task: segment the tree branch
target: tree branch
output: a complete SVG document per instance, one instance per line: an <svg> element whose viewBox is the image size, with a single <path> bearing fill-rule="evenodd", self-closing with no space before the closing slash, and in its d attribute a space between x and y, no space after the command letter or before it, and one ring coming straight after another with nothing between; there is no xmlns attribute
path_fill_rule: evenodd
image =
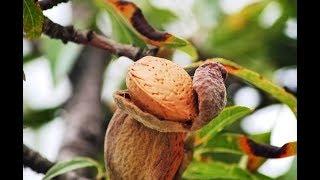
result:
<svg viewBox="0 0 320 180"><path fill-rule="evenodd" d="M140 48L129 45L119 43L113 40L107 38L94 32L95 31L82 32L75 30L73 26L67 26L65 27L51 21L49 18L45 17L43 32L51 38L56 39L60 39L63 43L67 43L69 41L81 44L93 46L107 51L110 53L115 54L121 56L125 56L131 59L135 60L139 59L144 56L149 55L153 55L157 52L158 48L148 50L144 50Z"/></svg>
<svg viewBox="0 0 320 180"><path fill-rule="evenodd" d="M104 114L102 110L101 97L101 93L103 77L103 73L105 69L106 64L112 57L105 51L87 46L82 51L70 75L70 79L73 86L73 94L66 104L65 111L62 115L66 122L66 132L58 156L58 160L68 160L78 156L90 157L94 159L97 159L103 148L103 140L106 128L104 124ZM59 179L74 179L71 177L75 174L81 177L92 178L94 177L94 173L92 169L84 168L68 173Z"/></svg>
<svg viewBox="0 0 320 180"><path fill-rule="evenodd" d="M44 174L54 165L54 163L43 157L37 152L31 149L24 144L23 147L23 165L32 169L33 171Z"/></svg>
<svg viewBox="0 0 320 180"><path fill-rule="evenodd" d="M39 4L42 10L45 10L50 9L55 6L61 3L65 3L69 1L70 0L41 0L43 1L38 1Z"/></svg>

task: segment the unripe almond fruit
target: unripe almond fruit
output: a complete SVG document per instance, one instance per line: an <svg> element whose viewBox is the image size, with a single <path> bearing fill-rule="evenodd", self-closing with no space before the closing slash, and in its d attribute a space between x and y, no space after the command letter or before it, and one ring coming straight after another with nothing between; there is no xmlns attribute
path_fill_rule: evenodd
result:
<svg viewBox="0 0 320 180"><path fill-rule="evenodd" d="M129 69L126 80L127 87L134 103L142 109L162 119L172 121L180 121L180 122L192 120L196 113L196 108L194 95L192 85L192 80L189 74L182 68L176 64L168 60L161 58L149 56L146 56L133 64Z"/></svg>

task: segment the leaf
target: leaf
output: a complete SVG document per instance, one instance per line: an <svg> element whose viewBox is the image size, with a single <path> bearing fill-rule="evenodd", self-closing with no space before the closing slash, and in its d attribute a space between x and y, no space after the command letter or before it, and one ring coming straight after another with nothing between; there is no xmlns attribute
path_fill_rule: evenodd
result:
<svg viewBox="0 0 320 180"><path fill-rule="evenodd" d="M88 167L92 167L92 166L97 168L98 174L99 175L103 173L103 170L101 166L94 160L90 158L80 157L78 157L68 161L63 161L56 164L48 170L48 171L43 179L44 180L49 180L57 176L68 172L76 169Z"/></svg>
<svg viewBox="0 0 320 180"><path fill-rule="evenodd" d="M38 53L33 53L23 56L23 64L25 64L34 60L42 56L42 54Z"/></svg>
<svg viewBox="0 0 320 180"><path fill-rule="evenodd" d="M297 179L297 157L295 157L294 161L292 163L291 167L287 173L283 175L276 179L279 180L290 180Z"/></svg>
<svg viewBox="0 0 320 180"><path fill-rule="evenodd" d="M270 158L282 158L295 155L296 153L296 142L285 143L282 147L278 147L270 145L263 143L258 143L250 138L240 134L226 133L216 137L210 141L204 146L198 147L195 154L204 153L211 153L215 152L224 153L243 154L256 156Z"/></svg>
<svg viewBox="0 0 320 180"><path fill-rule="evenodd" d="M242 155L247 155L248 157L248 161L246 165L247 169L252 172L257 170L267 159L263 157L253 156L255 155L250 154L246 154L241 148L238 140L237 139L241 135L230 133L227 133L217 136L209 142L206 146L196 149L194 154L197 159L201 159L203 156L203 154L207 154L205 156L209 155L208 153L212 154L213 153L229 153L228 158L231 154ZM256 141L260 143L269 144L270 136L271 132L266 133L253 135L249 137Z"/></svg>
<svg viewBox="0 0 320 180"><path fill-rule="evenodd" d="M194 161L192 162L191 162L186 170L183 174L183 179L230 179L238 179L236 180L244 179L249 179L247 180L254 179L254 178L249 172L240 168L235 165L230 165L215 161L216 162L205 162L207 163Z"/></svg>
<svg viewBox="0 0 320 180"><path fill-rule="evenodd" d="M53 108L51 108L38 110L28 109L26 113L24 114L23 121L24 126L32 128L38 128L54 119L56 115L56 113L59 108L57 107Z"/></svg>
<svg viewBox="0 0 320 180"><path fill-rule="evenodd" d="M26 34L26 37L32 39L40 37L42 30L44 19L44 15L43 17L42 11L38 3L35 2L37 1L31 0L23 0L23 29Z"/></svg>
<svg viewBox="0 0 320 180"><path fill-rule="evenodd" d="M251 138L256 141L261 143L265 143L269 144L270 142L271 132L265 132L267 133L263 133L250 135L250 139Z"/></svg>
<svg viewBox="0 0 320 180"><path fill-rule="evenodd" d="M248 158L247 169L251 172L256 172L261 165L268 160L267 159L267 158L260 157L252 155L249 155Z"/></svg>
<svg viewBox="0 0 320 180"><path fill-rule="evenodd" d="M297 111L297 101L295 97L291 94L287 92L283 88L276 85L259 74L255 72L240 66L228 60L227 60L220 58L214 58L216 59L211 59L213 60L222 63L226 68L228 72L229 73L234 75L246 81L264 91L268 93L275 98L281 102L282 102L288 105L296 115Z"/></svg>
<svg viewBox="0 0 320 180"><path fill-rule="evenodd" d="M150 0L136 0L133 2L138 4L137 5L143 10L143 14L144 14L147 20L150 24L152 26L158 29L164 30L163 29L164 27L171 22L178 19L178 17L175 13L170 10L164 8L153 6L150 2Z"/></svg>
<svg viewBox="0 0 320 180"><path fill-rule="evenodd" d="M252 173L255 180L272 180L274 179L263 174L257 172L253 172L255 173Z"/></svg>
<svg viewBox="0 0 320 180"><path fill-rule="evenodd" d="M23 80L26 81L26 79L24 71L23 72Z"/></svg>
<svg viewBox="0 0 320 180"><path fill-rule="evenodd" d="M164 46L173 48L174 47L178 47L187 45L187 41L184 40L166 32L162 32L155 29L149 24L142 13L142 11L132 2L121 0L123 1L117 0L107 0L105 4L113 9L116 13L127 26L136 34L142 39L149 44L159 47L160 47Z"/></svg>
<svg viewBox="0 0 320 180"><path fill-rule="evenodd" d="M297 115L297 102L296 97L295 97L290 93L286 92L284 88L280 87L272 82L265 78L261 75L255 72L245 68L231 61L221 58L212 58L214 59L209 59L206 61L214 61L223 64L227 71L229 73L235 76L240 78L245 81L264 91L269 94L276 99L283 103L288 105L295 114ZM203 62L199 62L191 65L185 68L187 72L191 72Z"/></svg>
<svg viewBox="0 0 320 180"><path fill-rule="evenodd" d="M204 45L201 49L203 54L207 57L223 57L229 59L234 59L236 63L240 64L247 68L252 69L267 77L271 77L274 71L280 67L295 65L297 63L292 60L297 58L296 40L290 38L282 31L285 29L287 20L286 15L295 5L295 3L289 3L285 1L255 1L234 14L225 14L219 18L217 18L217 23L214 28L210 29ZM281 11L279 19L271 26L267 28L263 27L262 24L266 6L270 3L276 4L286 2L287 6L280 6Z"/></svg>
<svg viewBox="0 0 320 180"><path fill-rule="evenodd" d="M186 46L184 46L176 48L176 49L184 52L190 56L192 61L194 62L198 60L198 53L195 47L189 42L188 42Z"/></svg>
<svg viewBox="0 0 320 180"><path fill-rule="evenodd" d="M48 39L50 38L44 38L42 42L42 46L44 54L44 56L48 59L50 63L50 67L53 79L54 84L56 84L67 75L67 74L72 68L79 53L83 47L73 43L63 44L58 40Z"/></svg>
<svg viewBox="0 0 320 180"><path fill-rule="evenodd" d="M112 38L118 42L126 44L131 44L138 47L143 48L147 47L146 46L146 43L137 36L125 23L112 7L111 7L103 1L101 0L95 0L95 4L99 7L101 11L106 11L110 17L110 18L112 25Z"/></svg>
<svg viewBox="0 0 320 180"><path fill-rule="evenodd" d="M208 124L198 131L197 134L198 134L200 139L196 139L196 145L200 145L201 144L206 145L217 133L221 131L226 127L230 125L240 118L242 118L252 112L249 108L240 106L232 106L226 108L215 118Z"/></svg>
<svg viewBox="0 0 320 180"><path fill-rule="evenodd" d="M248 155L248 161L246 167L250 172L255 172L267 159L267 158L255 156L253 155ZM268 133L264 133L258 134L250 135L250 139L251 138L256 141L260 143L270 144L270 140L271 132L266 132Z"/></svg>

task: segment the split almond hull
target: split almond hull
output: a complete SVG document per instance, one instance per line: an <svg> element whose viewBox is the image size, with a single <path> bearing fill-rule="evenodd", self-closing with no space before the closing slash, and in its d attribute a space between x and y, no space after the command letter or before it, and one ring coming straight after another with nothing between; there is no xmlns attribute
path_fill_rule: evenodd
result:
<svg viewBox="0 0 320 180"><path fill-rule="evenodd" d="M184 141L185 133L164 133L146 127L142 124L134 119L129 115L118 109L115 113L108 127L105 140L105 161L108 172L111 179L117 179L136 180L140 179L153 180L169 180L173 179L178 171L184 156Z"/></svg>

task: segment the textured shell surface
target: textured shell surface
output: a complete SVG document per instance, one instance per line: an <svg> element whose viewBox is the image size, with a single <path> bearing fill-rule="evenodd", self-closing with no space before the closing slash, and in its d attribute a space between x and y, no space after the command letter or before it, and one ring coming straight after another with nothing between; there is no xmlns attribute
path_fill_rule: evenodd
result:
<svg viewBox="0 0 320 180"><path fill-rule="evenodd" d="M149 180L169 179L167 180L173 179L180 166L184 156L183 142L185 135L184 133L163 133L146 127L134 119L129 115L118 109L115 113L108 127L105 140L105 159L108 171L111 179L121 179L131 180L145 179Z"/></svg>
<svg viewBox="0 0 320 180"><path fill-rule="evenodd" d="M186 132L194 131L199 129L208 123L219 114L226 104L226 91L225 84L226 72L224 68L221 64L213 62L206 62L197 68L192 79L182 68L168 60L149 56L141 59L132 65L129 69L126 81L128 90L122 91L118 91L113 95L118 108L115 112L108 126L105 138L105 144L104 148L105 162L109 176L112 180L123 179L134 180L138 179L155 180L161 179L169 180L181 178L181 174L186 167L188 163L192 158L192 150L185 145L190 143L185 144ZM189 125L189 119L193 121Z"/></svg>
<svg viewBox="0 0 320 180"><path fill-rule="evenodd" d="M195 119L191 130L195 130L199 129L208 123L222 111L226 104L226 94L225 79L227 73L225 69L221 64L214 62L206 62L198 67L195 72L193 78L193 88L197 94L198 104L199 113Z"/></svg>
<svg viewBox="0 0 320 180"><path fill-rule="evenodd" d="M130 68L127 75L126 82L129 92L134 102L142 109L162 119L165 119L171 121L187 121L192 119L196 114L195 98L192 86L192 79L184 69L171 61L162 58L147 56L135 62Z"/></svg>

